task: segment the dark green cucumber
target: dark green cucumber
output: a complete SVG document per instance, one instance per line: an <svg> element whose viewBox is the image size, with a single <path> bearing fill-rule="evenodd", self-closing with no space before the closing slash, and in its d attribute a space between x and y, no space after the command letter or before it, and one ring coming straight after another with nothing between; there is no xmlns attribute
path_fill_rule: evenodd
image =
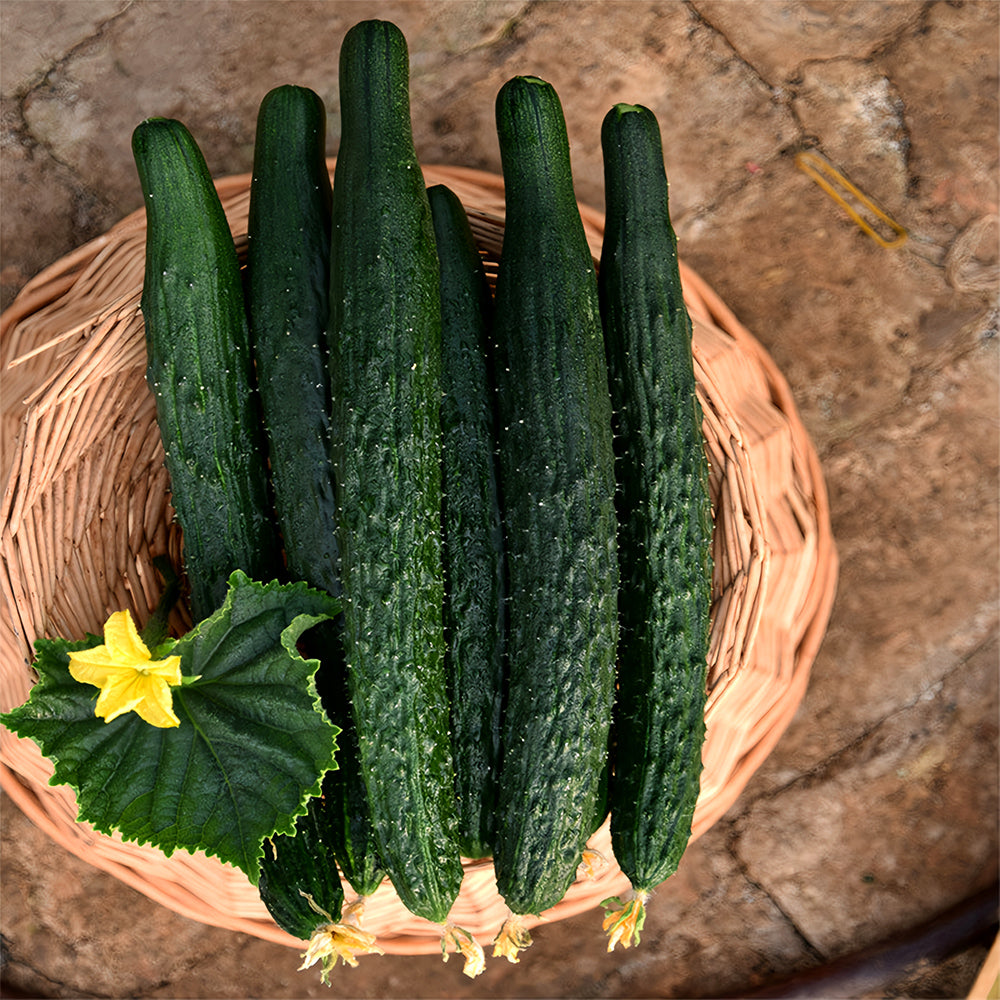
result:
<svg viewBox="0 0 1000 1000"><path fill-rule="evenodd" d="M612 420L595 273L573 189L567 133L559 99L551 85L532 77L517 77L505 84L497 96L496 114L506 194L506 222L497 281L494 325L498 395L501 487L509 572L509 678L494 860L499 888L514 915L535 914L558 903L574 879L586 839L592 834L611 718L617 626L617 571Z"/></svg>
<svg viewBox="0 0 1000 1000"><path fill-rule="evenodd" d="M425 919L443 923L460 888L463 872L458 849L444 656L441 536L441 310L438 261L428 197L413 145L409 105L408 52L401 31L389 22L363 21L347 32L340 52L341 141L334 178L332 227L330 340L334 478L337 498L345 647L363 772L381 857L402 904Z"/></svg>
<svg viewBox="0 0 1000 1000"><path fill-rule="evenodd" d="M614 723L615 760L609 790L613 850L619 865L641 893L672 875L688 842L700 783L711 593L711 513L701 411L695 393L691 323L683 300L659 128L652 111L638 106L618 105L607 114L602 127L606 199L606 221L599 282L615 416L622 576L620 594L620 669Z"/></svg>
<svg viewBox="0 0 1000 1000"><path fill-rule="evenodd" d="M258 891L270 914L283 930L302 940L309 940L319 926L340 921L344 897L343 887L329 836L331 817L326 813L330 802L322 795L310 799L308 811L297 818L294 835L278 835L265 842L260 867Z"/></svg>
<svg viewBox="0 0 1000 1000"><path fill-rule="evenodd" d="M337 595L339 591L336 539L336 509L329 453L330 449L327 326L329 315L329 277L331 184L325 158L325 108L320 96L305 88L288 85L273 89L263 98L258 111L248 218L246 300L258 380L262 416L267 433L271 476L278 523L282 534L289 577Z"/></svg>
<svg viewBox="0 0 1000 1000"><path fill-rule="evenodd" d="M328 717L342 730L338 735L337 768L328 772L324 778L323 793L327 801L325 815L328 826L327 837L344 879L360 898L373 894L385 877L370 813L367 793L361 767L360 755L343 656L339 621L336 635L323 635L322 626L313 630L314 648L320 653L321 665L317 675L317 686Z"/></svg>
<svg viewBox="0 0 1000 1000"><path fill-rule="evenodd" d="M249 209L246 297L259 381L262 413L268 436L275 506L285 548L287 576L336 595L340 593L336 524L337 517L330 452L330 417L328 345L331 184L325 156L326 115L321 97L308 89L285 84L266 94L258 113ZM322 661L316 680L327 713L340 730L337 768L324 778L323 834L347 880L359 895L369 895L383 879L375 851L347 691L340 619L319 625L304 636L310 655Z"/></svg>
<svg viewBox="0 0 1000 1000"><path fill-rule="evenodd" d="M441 184L428 189L441 268L442 340L443 531L444 537L446 666L451 706L451 731L456 774L460 849L466 857L478 858L492 854L504 671L505 570L495 454L494 393L489 379L486 356L493 295L462 203L452 190Z"/></svg>
<svg viewBox="0 0 1000 1000"><path fill-rule="evenodd" d="M202 153L186 128L176 120L156 118L139 123L132 136L132 148L145 202L147 227L144 283L141 302L147 347L147 381L154 395L175 511L183 532L184 562L190 588L190 611L197 622L221 606L230 574L237 569L264 583L278 576L281 564L281 544L273 521L266 467L267 446L259 414L238 259L232 234Z"/></svg>

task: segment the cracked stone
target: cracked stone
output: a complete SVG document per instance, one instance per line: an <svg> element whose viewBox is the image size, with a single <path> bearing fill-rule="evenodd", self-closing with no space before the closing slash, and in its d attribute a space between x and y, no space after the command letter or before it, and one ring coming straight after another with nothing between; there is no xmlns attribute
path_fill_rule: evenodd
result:
<svg viewBox="0 0 1000 1000"><path fill-rule="evenodd" d="M96 200L93 192L84 192L69 171L23 131L16 101L0 100L0 158L2 165L5 191L30 190L34 196L30 198L5 197L1 224L5 261L0 277L0 302L5 308L15 292L31 277L73 246L101 233L117 220L118 214ZM7 247L17 247L17 254L6 252Z"/></svg>
<svg viewBox="0 0 1000 1000"><path fill-rule="evenodd" d="M719 207L678 224L680 255L712 284L741 321L764 343L794 389L803 417L821 452L826 441L843 437L897 404L910 378L911 362L900 354L895 333L903 316L911 327L935 303L934 295L947 293L942 274L907 256L887 253L866 236L785 156L759 170ZM774 338L771 333L789 324L797 328L798 336Z"/></svg>
<svg viewBox="0 0 1000 1000"><path fill-rule="evenodd" d="M726 37L735 50L773 87L788 82L804 61L842 56L864 56L887 43L906 25L919 17L920 5L913 3L900 3L893 0L839 0L835 2L769 2L754 10L754 17L747 17L741 6L728 0L695 0L693 6L701 16Z"/></svg>
<svg viewBox="0 0 1000 1000"><path fill-rule="evenodd" d="M939 913L970 895L970 872L974 888L985 888L997 876L997 834L981 821L997 814L997 764L995 752L997 700L996 645L992 642L947 676L932 695L888 716L838 760L835 772L785 789L779 799L756 800L737 821L737 849L749 875L763 886L806 938L826 959L841 955L862 941L873 943L920 922L920 915ZM960 857L956 852L954 838L959 829L964 842ZM921 843L920 851L912 851L910 836ZM901 827L911 831L907 839L897 836Z"/></svg>
<svg viewBox="0 0 1000 1000"><path fill-rule="evenodd" d="M957 8L952 4L935 4L929 10L925 24L906 33L882 61L905 105L911 136L910 165L924 192L923 211L914 218L920 236L947 245L957 232L974 220L997 212L1000 199L1000 172L995 107L999 75L997 39L1000 28L1000 6L992 2L972 2ZM927 65L954 67L954 73L928 74Z"/></svg>
<svg viewBox="0 0 1000 1000"><path fill-rule="evenodd" d="M15 31L18 37L18 45L5 44L4 57L0 64L0 96L5 98L24 93L41 79L70 50L96 33L105 22L121 12L128 5L120 0L90 0L86 3L72 2L38 3L33 0L6 0L0 7L0 32L7 41Z"/></svg>

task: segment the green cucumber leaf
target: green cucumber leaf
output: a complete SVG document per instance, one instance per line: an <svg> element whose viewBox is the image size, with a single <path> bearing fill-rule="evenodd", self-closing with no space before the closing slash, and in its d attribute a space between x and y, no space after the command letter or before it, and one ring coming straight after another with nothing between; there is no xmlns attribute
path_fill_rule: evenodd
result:
<svg viewBox="0 0 1000 1000"><path fill-rule="evenodd" d="M306 811L309 798L320 794L323 775L335 767L337 729L322 710L314 679L320 661L301 657L295 643L307 628L338 613L339 601L304 584L258 584L239 571L232 575L223 607L175 642L158 646L156 655L180 655L184 683L172 689L174 710L181 725L164 729L149 725L132 711L108 722L94 715L97 688L75 681L69 673L69 652L99 645L104 639L91 635L83 640L45 639L35 642L38 679L27 702L0 718L9 729L36 742L56 768L49 784L69 784L76 792L80 819L103 833L118 832L125 840L155 846L168 856L178 849L204 852L241 869L256 885L264 838L294 831L295 818Z"/></svg>

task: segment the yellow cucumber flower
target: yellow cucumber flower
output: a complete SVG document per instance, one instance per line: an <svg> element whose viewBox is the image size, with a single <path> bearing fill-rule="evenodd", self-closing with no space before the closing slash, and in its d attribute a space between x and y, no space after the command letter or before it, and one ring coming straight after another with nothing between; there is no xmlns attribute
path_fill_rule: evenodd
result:
<svg viewBox="0 0 1000 1000"><path fill-rule="evenodd" d="M503 957L513 964L519 964L519 953L532 945L532 938L521 916L510 913L494 941L493 957Z"/></svg>
<svg viewBox="0 0 1000 1000"><path fill-rule="evenodd" d="M69 653L69 671L74 680L101 688L94 713L108 722L129 711L135 711L146 723L161 728L178 727L179 721L172 708L172 688L182 684L180 656L169 656L161 660L152 660L150 652L140 637L129 612L125 610L111 614L104 628L105 645Z"/></svg>

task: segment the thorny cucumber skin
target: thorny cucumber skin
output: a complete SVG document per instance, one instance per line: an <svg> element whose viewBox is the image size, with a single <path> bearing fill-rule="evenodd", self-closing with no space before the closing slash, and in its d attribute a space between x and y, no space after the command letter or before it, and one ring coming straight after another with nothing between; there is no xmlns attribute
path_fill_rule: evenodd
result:
<svg viewBox="0 0 1000 1000"><path fill-rule="evenodd" d="M332 451L337 499L345 646L360 754L381 859L401 901L412 913L438 923L444 922L461 886L463 871L459 853L444 658L441 534L441 310L437 254L428 196L413 144L409 106L407 46L400 30L387 21L364 21L346 33L340 56L342 135L334 177L331 270L330 366L334 439Z"/></svg>
<svg viewBox="0 0 1000 1000"><path fill-rule="evenodd" d="M145 203L147 227L144 282L141 300L147 348L147 382L155 397L157 417L171 484L171 500L183 533L185 569L190 588L190 610L197 623L222 606L231 572L238 569L265 584L278 576L281 566L281 543L273 517L266 463L267 445L260 416L237 251L225 213L201 151L185 125L173 119L153 118L141 122L132 133L132 148Z"/></svg>
<svg viewBox="0 0 1000 1000"><path fill-rule="evenodd" d="M646 892L673 874L688 842L700 784L711 595L711 513L701 411L695 393L691 323L683 299L659 127L651 111L638 106L618 105L607 114L601 131L605 165L606 223L599 282L615 416L622 579L619 600L621 625L618 688L613 729L614 763L609 788L614 856L636 890Z"/></svg>
<svg viewBox="0 0 1000 1000"><path fill-rule="evenodd" d="M553 87L537 78L515 77L498 92L496 111L506 194L505 232L496 289L495 340L501 481L509 570L509 670L494 860L499 888L514 915L536 914L557 904L573 881L596 815L611 718L617 626L617 561L611 409L594 267L573 191L565 120Z"/></svg>
<svg viewBox="0 0 1000 1000"><path fill-rule="evenodd" d="M446 668L449 685L461 852L466 857L477 858L491 855L495 823L496 773L499 761L501 709L504 677L505 567L495 454L494 398L486 357L492 310L492 294L464 207L455 193L442 184L428 189L441 268L442 308L442 425L443 447Z"/></svg>
<svg viewBox="0 0 1000 1000"><path fill-rule="evenodd" d="M274 920L285 931L300 939L309 941L317 927L329 921L315 907L325 911L333 922L339 921L344 900L344 893L329 835L331 826L327 812L328 800L321 796L310 798L307 811L296 819L294 835L280 835L264 842L258 886L260 896Z"/></svg>
<svg viewBox="0 0 1000 1000"><path fill-rule="evenodd" d="M336 542L336 511L329 454L330 430L326 329L329 316L329 276L331 184L325 158L325 108L319 96L306 88L285 84L266 93L258 111L248 218L248 243L245 287L249 324L257 370L262 415L267 435L274 499L290 579L304 581L337 597L339 590Z"/></svg>
<svg viewBox="0 0 1000 1000"><path fill-rule="evenodd" d="M337 514L330 449L330 406L328 341L332 185L325 155L326 111L321 97L307 88L284 84L266 93L258 112L248 222L248 246L245 284L248 314L257 365L262 411L270 448L270 466L276 511L285 549L287 576L340 596ZM310 800L310 830L331 850L345 879L359 896L370 895L383 878L372 831L348 692L342 640L341 616L310 629L302 641L321 663L315 679L326 713L339 729L338 767L325 775L322 800ZM309 837L275 837L282 864L275 869L300 877L314 848ZM306 922L316 916L306 899L292 895ZM316 881L316 902L327 895ZM275 894L276 875L269 880Z"/></svg>

